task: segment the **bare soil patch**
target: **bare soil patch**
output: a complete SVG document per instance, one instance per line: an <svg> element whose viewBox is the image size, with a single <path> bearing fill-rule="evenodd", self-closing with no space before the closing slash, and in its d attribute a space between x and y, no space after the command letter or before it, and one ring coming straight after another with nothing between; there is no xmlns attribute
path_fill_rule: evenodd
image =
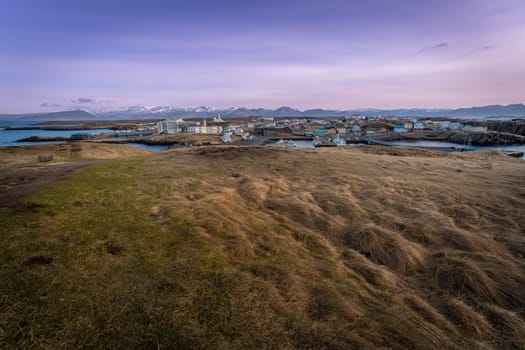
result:
<svg viewBox="0 0 525 350"><path fill-rule="evenodd" d="M0 207L7 206L14 201L25 197L35 193L45 185L63 180L74 171L100 162L100 160L87 160L82 161L67 163L36 166L4 168L0 168Z"/></svg>

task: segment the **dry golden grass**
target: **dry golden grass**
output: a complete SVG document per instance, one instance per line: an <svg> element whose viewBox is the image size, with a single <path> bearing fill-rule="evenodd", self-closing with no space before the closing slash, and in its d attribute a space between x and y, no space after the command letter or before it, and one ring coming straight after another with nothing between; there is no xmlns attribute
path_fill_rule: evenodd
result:
<svg viewBox="0 0 525 350"><path fill-rule="evenodd" d="M387 148L303 149L214 147L193 149L175 149L142 157L101 163L76 173L71 179L1 212L1 280L9 282L0 287L0 347L94 348L351 349L463 349L524 348L525 307L525 162L491 152L457 154Z"/></svg>
<svg viewBox="0 0 525 350"><path fill-rule="evenodd" d="M0 147L0 166L27 165L38 164L38 155L50 154L54 156L53 163L64 161L87 159L109 159L139 155L145 155L151 152L133 147L116 145L90 143L88 142L69 142L71 143L49 144L45 144L26 146Z"/></svg>

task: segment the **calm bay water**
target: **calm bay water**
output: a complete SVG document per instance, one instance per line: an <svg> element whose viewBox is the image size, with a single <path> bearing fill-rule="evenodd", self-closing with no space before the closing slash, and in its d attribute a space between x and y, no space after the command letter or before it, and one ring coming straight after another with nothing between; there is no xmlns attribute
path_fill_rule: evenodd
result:
<svg viewBox="0 0 525 350"><path fill-rule="evenodd" d="M313 145L312 141L302 140L295 140L285 139L282 141L287 141L291 144L287 144L275 141L268 144L266 145L270 146L289 147L291 147L290 145L292 144L296 145L292 147L304 148L315 148Z"/></svg>
<svg viewBox="0 0 525 350"><path fill-rule="evenodd" d="M440 148L461 147L465 147L465 145L458 144L446 142L436 141L430 141L421 140L417 141L396 141L389 143L395 146L411 147L430 148ZM519 144L517 145L495 146L473 146L474 150L484 150L507 151L521 151L525 152L525 144ZM521 158L525 160L525 156Z"/></svg>
<svg viewBox="0 0 525 350"><path fill-rule="evenodd" d="M169 146L163 145L148 145L137 143L126 143L122 145L125 145L130 146L138 148L156 152L165 150L169 148Z"/></svg>
<svg viewBox="0 0 525 350"><path fill-rule="evenodd" d="M62 141L25 142L16 142L17 140L33 136L52 136L69 137L73 134L78 133L86 133L94 135L102 133L113 133L114 131L110 129L89 129L85 130L81 129L71 130L42 130L38 129L32 130L5 130L5 126L14 127L22 127L35 126L36 124L28 122L12 121L0 122L0 147L5 146L17 146L41 144L48 144L61 143ZM161 151L167 149L169 146L146 145L135 143L127 143L126 145L148 150L153 151Z"/></svg>
<svg viewBox="0 0 525 350"><path fill-rule="evenodd" d="M0 139L0 146L18 146L36 144L33 142L16 142L17 140L33 136L52 136L69 137L73 134L78 133L87 133L93 135L103 133L114 132L109 129L98 129L76 130L38 130L40 129L32 130L7 130L3 128L4 126L15 127L22 127L33 126L34 124L26 122L18 122L0 122ZM44 143L58 143L56 142L41 142Z"/></svg>
<svg viewBox="0 0 525 350"><path fill-rule="evenodd" d="M400 141L386 142L393 146L407 147L430 148L446 148L465 147L465 145L447 142L437 141L430 141L421 140L417 141ZM525 144L519 144L521 145L498 146L475 146L473 147L475 151L480 150L511 151L521 151L525 152ZM302 148L314 148L312 142L313 141L294 141L295 147ZM359 147L365 144L350 144L342 147ZM276 142L275 142L268 145L280 145ZM521 158L525 160L525 155Z"/></svg>

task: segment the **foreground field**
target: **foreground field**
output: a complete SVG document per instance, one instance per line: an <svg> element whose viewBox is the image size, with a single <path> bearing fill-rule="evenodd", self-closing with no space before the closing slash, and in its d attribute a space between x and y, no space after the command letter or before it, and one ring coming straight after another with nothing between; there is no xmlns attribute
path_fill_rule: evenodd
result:
<svg viewBox="0 0 525 350"><path fill-rule="evenodd" d="M525 348L525 162L495 153L442 153L391 148L297 149L213 147L175 150L101 162L76 171L68 180L47 186L36 195L4 205L0 211L0 348L42 348L47 349L108 348L115 349L142 348L211 349L215 348L336 349L414 348L419 349Z"/></svg>
<svg viewBox="0 0 525 350"><path fill-rule="evenodd" d="M124 146L77 142L73 143L49 144L17 147L0 147L0 206L4 206L13 201L32 194L44 185L65 179L70 174L76 170L96 163L103 160L149 154L150 152L132 147ZM48 162L39 162L39 156L48 156L52 155L52 160Z"/></svg>

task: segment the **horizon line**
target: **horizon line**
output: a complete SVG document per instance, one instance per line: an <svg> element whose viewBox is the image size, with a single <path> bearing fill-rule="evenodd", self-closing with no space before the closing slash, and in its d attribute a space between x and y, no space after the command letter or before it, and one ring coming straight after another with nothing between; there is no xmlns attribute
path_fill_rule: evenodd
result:
<svg viewBox="0 0 525 350"><path fill-rule="evenodd" d="M313 110L321 110L338 112L376 110L383 111L406 110L445 110L450 111L462 109L477 108L494 107L525 106L525 102L515 102L517 103L501 104L495 104L477 105L458 107L410 107L388 108L369 107L353 108L344 108L344 109L325 107L318 107L301 109L285 105L273 108L271 107L248 107L244 106L218 107L214 107L203 105L194 106L190 107L186 106L166 105L133 105L125 107L117 107L113 109L95 110L90 111L90 108L80 108L73 106L62 109L49 111L12 113L0 112L0 115L16 115L39 114L47 114L69 112L75 112L79 111L94 114L103 114L103 113L124 111L133 107L142 107L146 108L165 107L177 109L188 109L207 108L211 110L209 112L217 111L247 109L250 110L264 109L269 110L277 110L283 108L289 108L302 113Z"/></svg>

